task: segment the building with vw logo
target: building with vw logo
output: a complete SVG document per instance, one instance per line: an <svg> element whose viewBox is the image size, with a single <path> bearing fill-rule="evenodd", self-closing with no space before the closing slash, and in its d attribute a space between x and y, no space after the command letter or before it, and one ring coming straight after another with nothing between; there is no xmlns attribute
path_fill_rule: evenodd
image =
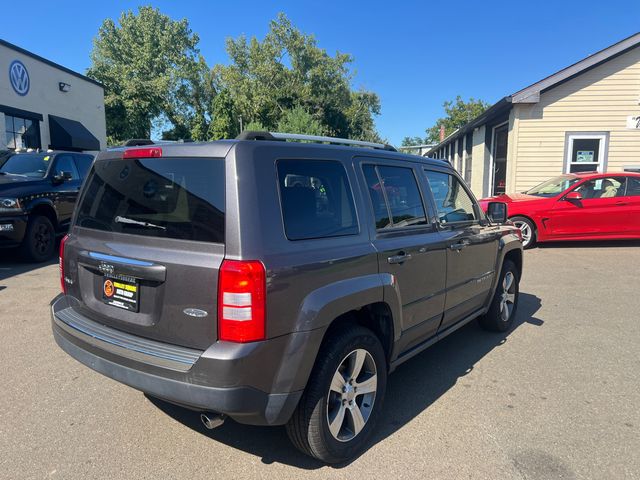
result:
<svg viewBox="0 0 640 480"><path fill-rule="evenodd" d="M104 107L104 90L102 85L98 82L0 39L0 151L26 148L83 151L96 151L106 147L106 125Z"/></svg>

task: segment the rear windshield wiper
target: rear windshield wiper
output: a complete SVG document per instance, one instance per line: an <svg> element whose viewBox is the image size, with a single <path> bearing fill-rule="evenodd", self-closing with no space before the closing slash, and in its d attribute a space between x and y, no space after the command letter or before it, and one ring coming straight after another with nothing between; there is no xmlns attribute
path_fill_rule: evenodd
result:
<svg viewBox="0 0 640 480"><path fill-rule="evenodd" d="M135 220L133 219L121 216L116 216L113 220L117 223L137 225L149 228L155 228L159 229L166 230L166 227L158 225L148 222Z"/></svg>

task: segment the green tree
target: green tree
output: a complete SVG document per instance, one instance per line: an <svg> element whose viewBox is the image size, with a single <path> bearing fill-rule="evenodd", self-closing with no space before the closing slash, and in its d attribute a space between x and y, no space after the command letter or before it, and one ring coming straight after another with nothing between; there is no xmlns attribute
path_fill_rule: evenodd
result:
<svg viewBox="0 0 640 480"><path fill-rule="evenodd" d="M301 107L294 107L294 108L285 112L281 117L276 128L280 132L313 135L326 135L324 129L320 122L316 119L303 108Z"/></svg>
<svg viewBox="0 0 640 480"><path fill-rule="evenodd" d="M190 132L194 121L202 123L206 118L206 86L201 79L210 74L197 48L198 36L190 30L187 20L173 20L153 7L145 6L139 8L138 12L128 11L122 13L117 24L111 19L106 19L99 29L91 54L91 66L86 74L105 85L105 111L107 122L107 133L110 143L117 143L130 138L149 138L153 125L162 126L167 121L173 129L173 135Z"/></svg>
<svg viewBox="0 0 640 480"><path fill-rule="evenodd" d="M229 65L215 65L214 70L216 89L229 91L237 114L247 122L258 122L269 130L277 129L282 118L290 111L298 107L305 111L322 126L322 131L330 135L368 139L377 137L373 117L380 113L380 103L377 94L364 90L355 92L350 88L353 75L349 68L353 60L350 55L337 52L333 57L317 46L315 37L303 33L293 26L283 13L270 23L270 29L262 41L255 38L248 39L244 36L227 40L227 50L230 60Z"/></svg>
<svg viewBox="0 0 640 480"><path fill-rule="evenodd" d="M375 127L374 119L374 115L379 115L381 111L381 107L379 97L374 93L363 90L355 92L351 92L351 103L345 112L348 123L349 138L382 143L387 143L379 135Z"/></svg>
<svg viewBox="0 0 640 480"><path fill-rule="evenodd" d="M259 121L251 121L243 126L243 130L246 131L266 131L271 130Z"/></svg>
<svg viewBox="0 0 640 480"><path fill-rule="evenodd" d="M425 144L425 139L421 137L417 136L412 136L414 137L405 136L402 141L401 146L407 146L420 145Z"/></svg>
<svg viewBox="0 0 640 480"><path fill-rule="evenodd" d="M437 120L435 125L425 131L427 135L426 140L427 143L438 143L440 140L440 128L442 124L445 129L445 137L449 135L453 132L484 112L491 105L481 100L476 100L472 98L465 102L460 95L453 101L445 101L443 106L446 116Z"/></svg>
<svg viewBox="0 0 640 480"><path fill-rule="evenodd" d="M199 56L197 62L188 62L179 73L181 76L174 78L173 84L168 93L168 97L164 107L163 117L174 128L163 132L163 138L170 139L185 139L189 138L198 141L204 141L210 138L209 132L214 101L216 95L212 72L203 58ZM172 132L176 138L171 138Z"/></svg>
<svg viewBox="0 0 640 480"><path fill-rule="evenodd" d="M208 138L213 140L235 138L239 132L239 124L236 115L234 103L229 90L223 90L215 96L213 101L212 116L212 120L209 127Z"/></svg>

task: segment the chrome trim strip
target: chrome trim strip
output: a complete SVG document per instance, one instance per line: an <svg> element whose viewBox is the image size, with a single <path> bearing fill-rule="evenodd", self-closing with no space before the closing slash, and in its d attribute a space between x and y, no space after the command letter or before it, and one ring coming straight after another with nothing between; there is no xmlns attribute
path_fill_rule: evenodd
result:
<svg viewBox="0 0 640 480"><path fill-rule="evenodd" d="M89 256L96 259L101 260L127 264L141 266L154 266L154 263L134 259L105 254L100 253L96 252L89 252Z"/></svg>
<svg viewBox="0 0 640 480"><path fill-rule="evenodd" d="M116 330L96 323L81 315L70 307L53 313L56 325L71 335L101 349L129 359L182 372L188 371L202 355L203 351L163 343L147 339Z"/></svg>

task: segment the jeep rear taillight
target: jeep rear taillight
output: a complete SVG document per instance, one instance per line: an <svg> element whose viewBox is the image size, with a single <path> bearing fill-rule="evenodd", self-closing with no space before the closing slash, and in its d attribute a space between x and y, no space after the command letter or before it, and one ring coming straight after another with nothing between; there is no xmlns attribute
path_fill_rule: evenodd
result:
<svg viewBox="0 0 640 480"><path fill-rule="evenodd" d="M265 339L266 272L263 264L259 261L248 261L224 260L219 270L218 301L218 334L220 340L243 343L261 340Z"/></svg>
<svg viewBox="0 0 640 480"><path fill-rule="evenodd" d="M59 265L60 281L62 293L67 294L66 287L65 274L64 269L64 265L65 245L69 235L65 235L60 241L59 256Z"/></svg>

